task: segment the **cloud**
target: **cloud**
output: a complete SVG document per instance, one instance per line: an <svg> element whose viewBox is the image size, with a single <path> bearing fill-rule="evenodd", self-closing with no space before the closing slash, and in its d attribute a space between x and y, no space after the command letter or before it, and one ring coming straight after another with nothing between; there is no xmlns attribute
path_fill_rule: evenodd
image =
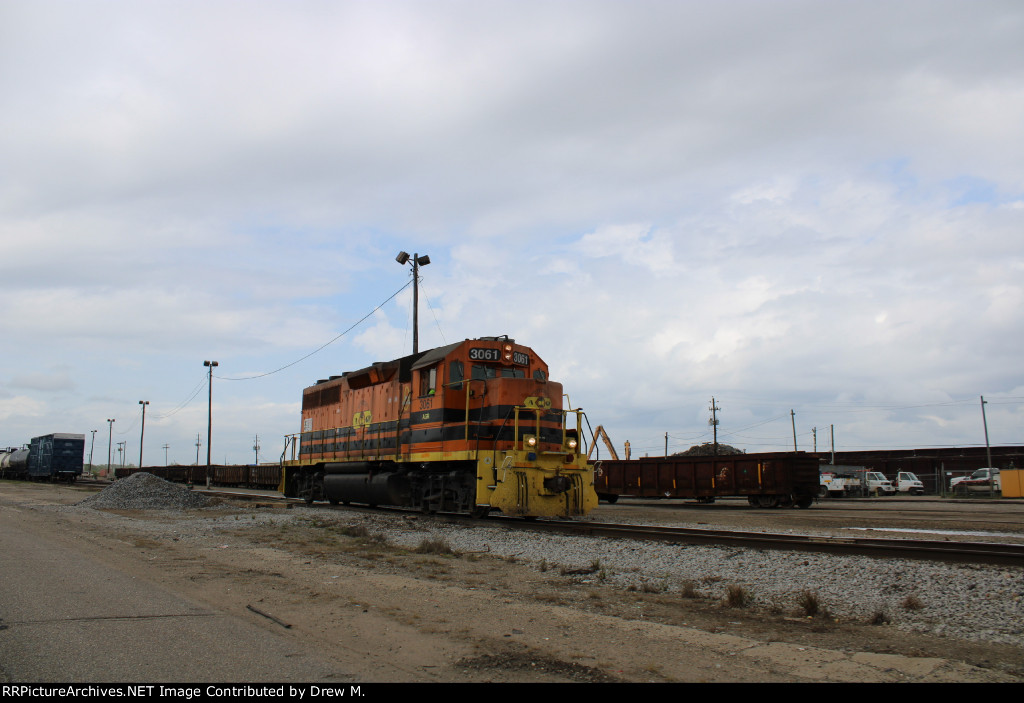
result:
<svg viewBox="0 0 1024 703"><path fill-rule="evenodd" d="M431 255L420 292L420 349L469 337L508 334L533 347L572 397L617 437L657 450L667 430L682 443L704 436L709 397L721 398L723 430L739 431L748 447L787 447L791 408L797 412L801 442L815 425L843 423L842 443L878 445L976 441L976 395L1005 399L990 419L994 436L1018 438L1020 302L1024 97L1023 10L1001 2L820 3L795 0L708 2L366 3L337 2L214 4L109 2L97 7L44 0L7 6L1 33L0 115L0 312L6 325L0 359L23 403L4 426L9 441L116 420L114 431L130 442L140 397L154 404L153 428L185 461L206 421L199 384L203 358L222 361L214 389L218 444L246 458L254 437L295 431L300 389L319 378L411 352L411 289L407 289L346 336L311 356L410 280L392 259L399 249ZM899 410L915 403L950 403L921 411Z"/></svg>

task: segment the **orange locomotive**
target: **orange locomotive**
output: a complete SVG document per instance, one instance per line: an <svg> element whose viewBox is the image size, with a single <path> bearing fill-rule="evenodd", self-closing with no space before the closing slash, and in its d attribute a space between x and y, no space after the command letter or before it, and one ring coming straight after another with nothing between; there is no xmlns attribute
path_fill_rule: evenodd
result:
<svg viewBox="0 0 1024 703"><path fill-rule="evenodd" d="M585 515L597 505L593 469L580 452L581 410L562 410L562 384L548 380L548 366L530 349L505 336L466 340L320 381L303 392L302 433L287 437L291 458L283 462L280 489L284 495L314 501L406 506L425 510L463 512L481 517L491 510L525 517Z"/></svg>

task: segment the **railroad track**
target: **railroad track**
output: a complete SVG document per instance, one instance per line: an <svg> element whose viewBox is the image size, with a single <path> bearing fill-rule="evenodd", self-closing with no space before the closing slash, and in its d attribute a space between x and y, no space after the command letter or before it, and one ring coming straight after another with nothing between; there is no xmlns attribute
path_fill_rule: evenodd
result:
<svg viewBox="0 0 1024 703"><path fill-rule="evenodd" d="M660 541L676 544L692 544L730 546L741 548L782 550L865 556L877 558L896 558L971 563L1024 566L1024 544L989 543L820 536L656 526L645 526L614 523L578 523L542 521L525 522L507 518L491 518L504 523L513 523L525 529L580 535Z"/></svg>
<svg viewBox="0 0 1024 703"><path fill-rule="evenodd" d="M502 525L521 529L582 536L659 541L675 544L688 544L730 546L740 548L796 551L840 555L855 555L879 558L895 558L966 563L1024 566L1024 545L1016 544L825 536L689 528L611 523L538 520L492 516L483 521L459 515L439 514L438 519L474 526ZM253 500L263 502L281 502L301 506L306 506L304 501L263 494L225 491L202 491L208 494L236 500ZM318 502L314 507L352 511L410 513L408 509L390 508L366 508L359 506L334 506Z"/></svg>

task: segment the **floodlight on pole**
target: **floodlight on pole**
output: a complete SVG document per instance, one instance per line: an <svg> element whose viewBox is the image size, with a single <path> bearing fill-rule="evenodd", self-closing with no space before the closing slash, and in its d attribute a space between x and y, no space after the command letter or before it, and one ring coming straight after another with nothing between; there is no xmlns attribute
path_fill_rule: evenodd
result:
<svg viewBox="0 0 1024 703"><path fill-rule="evenodd" d="M413 353L418 354L418 267L429 265L430 259L428 255L419 256L417 252L411 256L406 252L400 251L395 260L401 265L404 265L411 260L412 264L414 292L413 293Z"/></svg>
<svg viewBox="0 0 1024 703"><path fill-rule="evenodd" d="M209 368L209 389L208 412L208 432L207 451L206 482L208 488L210 487L211 479L210 473L211 455L212 425L212 379L213 369L220 364L216 361L205 360L203 365Z"/></svg>
<svg viewBox="0 0 1024 703"><path fill-rule="evenodd" d="M107 419L109 431L108 434L108 454L107 477L109 480L111 471L112 451L112 425L115 419Z"/></svg>

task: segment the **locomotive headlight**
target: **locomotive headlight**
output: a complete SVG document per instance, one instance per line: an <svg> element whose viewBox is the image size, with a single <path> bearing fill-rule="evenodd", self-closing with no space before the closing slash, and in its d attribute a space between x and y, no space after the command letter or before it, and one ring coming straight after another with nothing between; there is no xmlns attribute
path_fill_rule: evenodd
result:
<svg viewBox="0 0 1024 703"><path fill-rule="evenodd" d="M574 450L577 448L578 444L577 440L573 438L571 438L567 440L567 446L570 450Z"/></svg>
<svg viewBox="0 0 1024 703"><path fill-rule="evenodd" d="M534 436L526 436L524 439L525 443L528 447L533 448L537 446L537 438Z"/></svg>

